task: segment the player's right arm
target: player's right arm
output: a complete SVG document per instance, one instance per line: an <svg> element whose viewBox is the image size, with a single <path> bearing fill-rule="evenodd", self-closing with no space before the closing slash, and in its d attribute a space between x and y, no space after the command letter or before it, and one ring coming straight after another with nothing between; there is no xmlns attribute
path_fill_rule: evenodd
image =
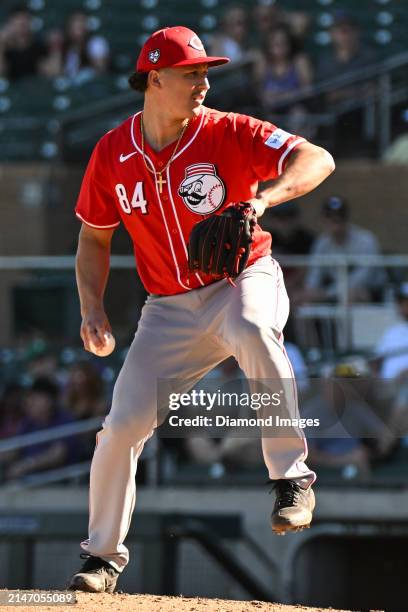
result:
<svg viewBox="0 0 408 612"><path fill-rule="evenodd" d="M94 344L97 349L105 345L103 338L105 332L112 331L104 309L103 299L109 272L110 249L112 236L115 229L120 223L120 216L117 209L110 169L111 151L110 132L99 140L93 151L84 176L75 210L77 216L82 222L76 260L76 275L82 316L81 335L86 350L90 350L90 341Z"/></svg>
<svg viewBox="0 0 408 612"><path fill-rule="evenodd" d="M86 350L90 350L89 344L91 340L98 349L105 345L102 339L104 332L112 330L104 309L103 299L109 273L110 250L112 236L115 229L99 229L93 228L83 223L80 231L76 261L76 276L80 302L82 321L80 334Z"/></svg>

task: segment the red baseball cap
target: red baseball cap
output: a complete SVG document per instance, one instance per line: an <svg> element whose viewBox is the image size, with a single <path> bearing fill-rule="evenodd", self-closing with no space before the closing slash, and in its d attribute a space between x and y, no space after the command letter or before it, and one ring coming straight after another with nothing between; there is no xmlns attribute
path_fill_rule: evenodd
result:
<svg viewBox="0 0 408 612"><path fill-rule="evenodd" d="M176 26L162 29L157 31L150 36L145 43L139 55L136 66L136 71L142 73L155 69L170 67L185 66L204 63L213 66L224 64L230 61L228 57L220 57L208 56L201 41L195 32L183 26Z"/></svg>

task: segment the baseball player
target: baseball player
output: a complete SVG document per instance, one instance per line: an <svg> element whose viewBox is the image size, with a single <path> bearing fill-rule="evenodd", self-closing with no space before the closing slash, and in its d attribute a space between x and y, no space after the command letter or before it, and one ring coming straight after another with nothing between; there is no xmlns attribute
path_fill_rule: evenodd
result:
<svg viewBox="0 0 408 612"><path fill-rule="evenodd" d="M317 187L335 168L330 153L269 123L251 117L209 109L203 105L209 86L207 69L230 61L224 57L209 57L196 33L179 25L156 32L145 42L138 59L135 73L128 79L132 88L144 92L144 108L101 138L94 150L84 177L75 213L82 222L77 257L77 276L82 318L81 334L85 349L104 346L104 333L112 331L102 303L109 270L110 243L116 227L123 223L133 242L138 272L149 295L143 309L138 329L115 385L112 407L98 436L90 474L90 514L88 539L81 543L86 559L80 571L71 578L70 588L94 592L112 592L130 556L124 544L135 503L135 476L138 458L157 424L157 379L177 379L178 392L186 392L221 361L234 354L247 379L292 381L282 409L289 415L296 414L296 392L292 368L284 349L282 332L288 316L289 306L281 269L271 256L271 238L256 222L266 208L302 195ZM272 514L272 529L277 533L309 527L315 502L311 486L317 476L306 466L307 446L303 432L294 426L286 437L264 437L261 444L269 476L275 483L276 499ZM258 182L274 179L272 186L258 194ZM223 249L214 252L217 242Z"/></svg>

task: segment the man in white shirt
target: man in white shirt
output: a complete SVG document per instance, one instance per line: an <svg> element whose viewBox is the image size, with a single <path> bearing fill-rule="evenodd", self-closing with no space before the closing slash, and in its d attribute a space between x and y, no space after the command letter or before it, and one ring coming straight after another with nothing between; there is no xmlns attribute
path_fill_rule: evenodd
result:
<svg viewBox="0 0 408 612"><path fill-rule="evenodd" d="M394 379L404 374L408 375L408 283L404 282L399 288L397 295L399 310L399 320L385 331L377 345L376 350L376 354L381 360L380 374L383 379Z"/></svg>
<svg viewBox="0 0 408 612"><path fill-rule="evenodd" d="M385 381L395 381L396 386L395 393L395 397L394 414L392 419L393 423L393 428L396 433L407 436L408 432L408 282L403 282L398 289L397 297L399 309L399 320L385 331L377 345L376 352L379 362L379 373L381 378Z"/></svg>
<svg viewBox="0 0 408 612"><path fill-rule="evenodd" d="M338 292L337 283L336 267L320 266L317 260L313 261L313 256L342 255L378 255L380 251L377 239L372 232L349 222L349 209L347 203L342 197L332 196L323 202L322 214L325 224L325 230L316 240L311 250L312 262L306 277L304 289L298 297L298 301L308 301L331 302L336 301ZM348 282L349 291L348 296L349 302L371 301L381 290L385 280L385 274L383 269L360 265L349 267Z"/></svg>

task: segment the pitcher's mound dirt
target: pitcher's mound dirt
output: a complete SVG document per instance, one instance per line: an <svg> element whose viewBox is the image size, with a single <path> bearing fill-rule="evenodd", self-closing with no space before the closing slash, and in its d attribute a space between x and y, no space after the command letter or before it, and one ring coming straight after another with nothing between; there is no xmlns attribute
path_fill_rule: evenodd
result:
<svg viewBox="0 0 408 612"><path fill-rule="evenodd" d="M62 606L56 605L16 606L19 612L83 612L178 612L209 612L320 612L330 610L334 612L350 612L337 610L330 608L312 608L300 605L290 606L259 601L238 601L215 599L175 597L170 597L150 595L132 595L121 593L111 594L89 594L77 592L77 601L76 605ZM12 607L0 605L0 612L11 612ZM4 590L1 597L4 597Z"/></svg>

